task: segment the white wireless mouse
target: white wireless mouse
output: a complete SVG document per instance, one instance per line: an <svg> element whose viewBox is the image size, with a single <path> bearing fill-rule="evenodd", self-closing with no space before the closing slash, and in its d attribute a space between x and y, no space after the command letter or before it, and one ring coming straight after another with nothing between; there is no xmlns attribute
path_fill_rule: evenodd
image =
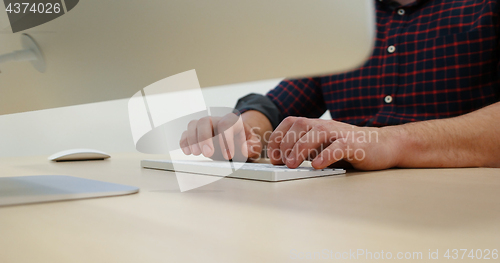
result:
<svg viewBox="0 0 500 263"><path fill-rule="evenodd" d="M105 159L110 158L110 155L105 153L101 151L90 149L69 149L71 150L67 150L56 153L52 155L48 158L50 161L74 161L95 160L101 160Z"/></svg>

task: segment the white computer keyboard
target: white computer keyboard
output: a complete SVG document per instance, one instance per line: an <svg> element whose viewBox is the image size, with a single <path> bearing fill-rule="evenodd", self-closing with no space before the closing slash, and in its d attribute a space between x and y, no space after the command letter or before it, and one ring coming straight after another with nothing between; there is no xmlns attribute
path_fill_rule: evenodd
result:
<svg viewBox="0 0 500 263"><path fill-rule="evenodd" d="M156 169L171 171L219 176L226 176L234 178L239 178L266 181L280 181L318 177L322 176L341 175L345 174L345 169L327 169L317 170L311 167L300 167L295 169L291 169L285 166L277 166L267 163L242 163L222 161L194 161L176 160L175 163L170 160L143 160L140 165L145 168Z"/></svg>

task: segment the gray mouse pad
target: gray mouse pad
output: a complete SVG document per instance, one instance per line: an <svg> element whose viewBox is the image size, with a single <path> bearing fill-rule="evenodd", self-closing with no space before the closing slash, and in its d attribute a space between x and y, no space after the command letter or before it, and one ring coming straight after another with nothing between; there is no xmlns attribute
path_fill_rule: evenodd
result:
<svg viewBox="0 0 500 263"><path fill-rule="evenodd" d="M0 178L0 206L16 205L23 204L56 201L90 198L122 195L133 194L139 192L139 188L132 186L123 185L69 176L53 175L40 175L36 176L8 177Z"/></svg>

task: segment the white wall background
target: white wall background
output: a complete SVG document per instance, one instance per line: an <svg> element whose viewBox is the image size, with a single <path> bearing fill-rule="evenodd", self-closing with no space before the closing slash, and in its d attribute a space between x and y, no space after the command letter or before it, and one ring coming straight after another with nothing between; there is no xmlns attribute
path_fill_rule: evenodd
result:
<svg viewBox="0 0 500 263"><path fill-rule="evenodd" d="M118 152L127 152L136 151L131 135L128 114L128 99L110 101L29 112L20 113L0 116L0 156L17 156L50 155L58 151L75 148L89 148L101 150L109 153ZM275 86L281 80L269 80L256 82L222 86L202 89L208 106L222 106L233 107L238 98L252 92L263 94Z"/></svg>
<svg viewBox="0 0 500 263"><path fill-rule="evenodd" d="M76 148L92 148L110 153L119 152L131 152L136 150L132 139L128 115L128 99L117 100L44 110L6 115L0 115L0 157L13 156L27 156L44 155L48 156L59 151ZM251 92L263 94L277 85L281 79L254 82L221 86L202 89L204 94L207 106L234 107L237 99ZM325 114L322 118L328 118L330 114Z"/></svg>

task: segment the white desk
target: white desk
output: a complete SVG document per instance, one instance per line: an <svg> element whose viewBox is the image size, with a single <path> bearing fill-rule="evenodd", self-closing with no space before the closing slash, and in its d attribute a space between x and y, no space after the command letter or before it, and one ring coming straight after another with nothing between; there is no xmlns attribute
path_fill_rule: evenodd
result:
<svg viewBox="0 0 500 263"><path fill-rule="evenodd" d="M43 157L0 158L0 176L14 176L44 174L64 174L118 183L141 186L140 194L127 196L18 206L0 208L0 262L74 262L296 262L292 258L300 252L321 252L324 248L336 252L362 249L371 252L391 252L394 258L397 252L421 252L426 263L429 251L439 249L439 258L446 261L443 256L446 249L500 249L500 169L437 169L391 170L375 172L349 172L346 177L329 177L273 183L226 178L196 190L184 193L179 193L174 174L168 172L140 169L139 160L152 156L135 154L113 154L111 159L102 161L68 163L50 163ZM361 256L356 262L374 262ZM465 259L447 260L451 262L469 262ZM334 258L318 262L339 261ZM483 260L482 262L498 262L498 260Z"/></svg>

